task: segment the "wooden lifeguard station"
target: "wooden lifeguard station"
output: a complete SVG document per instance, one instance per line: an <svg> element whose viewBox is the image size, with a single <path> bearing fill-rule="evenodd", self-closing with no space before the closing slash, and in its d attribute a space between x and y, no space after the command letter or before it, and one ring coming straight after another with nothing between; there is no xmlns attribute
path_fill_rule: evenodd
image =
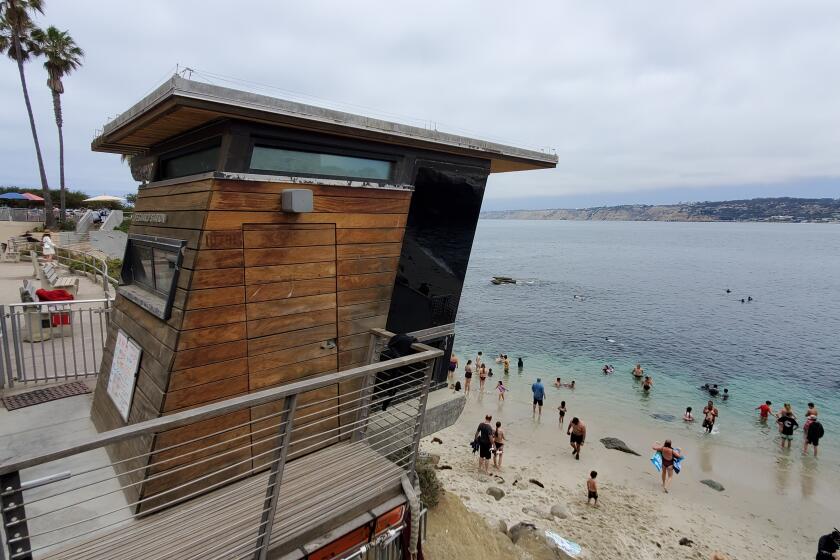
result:
<svg viewBox="0 0 840 560"><path fill-rule="evenodd" d="M130 155L133 177L141 182L119 288L91 416L101 432L315 375L345 370L365 363L371 356L371 328L406 332L454 322L487 177L490 173L553 168L556 156L330 110L174 77L106 126L92 144L92 150ZM152 474L130 459L271 414L277 409L266 405L113 447L111 453L134 483ZM254 451L247 449L185 471L191 477L228 465L241 464L243 473L253 466L244 461ZM163 485L158 477L126 490L134 501L177 486L178 477L168 477ZM346 386L338 384L304 395L304 400L340 407ZM341 438L333 432L320 443L327 446ZM447 356L451 349L451 337L442 342ZM227 434L241 435L259 423Z"/></svg>

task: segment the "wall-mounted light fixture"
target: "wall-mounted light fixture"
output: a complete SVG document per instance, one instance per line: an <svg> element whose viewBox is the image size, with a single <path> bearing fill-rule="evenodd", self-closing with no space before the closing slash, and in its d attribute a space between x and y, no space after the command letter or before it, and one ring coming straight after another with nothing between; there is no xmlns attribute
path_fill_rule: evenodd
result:
<svg viewBox="0 0 840 560"><path fill-rule="evenodd" d="M282 191L282 208L283 212L302 213L313 212L313 192L308 189L287 189Z"/></svg>

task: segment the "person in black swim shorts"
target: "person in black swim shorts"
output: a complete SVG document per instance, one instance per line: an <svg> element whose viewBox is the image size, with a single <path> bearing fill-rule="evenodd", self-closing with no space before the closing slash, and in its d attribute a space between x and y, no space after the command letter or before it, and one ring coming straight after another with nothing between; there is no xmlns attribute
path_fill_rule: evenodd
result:
<svg viewBox="0 0 840 560"><path fill-rule="evenodd" d="M477 441L479 450L479 470L489 475L489 461L492 456L491 450L493 434L494 430L491 424L492 416L486 414L485 421L479 424L475 436L475 440Z"/></svg>
<svg viewBox="0 0 840 560"><path fill-rule="evenodd" d="M567 430L567 435L570 435L570 444L576 459L579 460L581 447L584 445L586 433L586 428L583 422L576 417L574 417L571 421Z"/></svg>

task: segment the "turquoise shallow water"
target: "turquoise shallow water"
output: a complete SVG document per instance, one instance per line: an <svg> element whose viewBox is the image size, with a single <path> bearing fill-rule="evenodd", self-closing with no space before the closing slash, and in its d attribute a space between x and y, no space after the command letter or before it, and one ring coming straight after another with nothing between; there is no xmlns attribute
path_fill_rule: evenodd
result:
<svg viewBox="0 0 840 560"><path fill-rule="evenodd" d="M655 427L701 439L700 426L686 427L679 420L687 405L699 413L708 398L698 387L707 382L730 388L729 400L714 399L721 413L715 438L723 445L742 445L771 455L778 445L775 428L759 425L754 408L768 398L775 409L790 401L802 420L807 401L817 402L826 432L821 451L826 462L840 459L836 435L840 423L840 228L832 225L621 222L480 221L459 312L455 348L463 363L481 349L489 359L503 351L512 357L510 399L526 402L533 379L539 375L549 384L557 377L577 380L578 388L570 400L587 407L586 414L602 414L619 421ZM628 373L637 361L655 378L654 390L647 396ZM495 286L488 281L492 275L514 276L530 283ZM549 389L549 407L571 393ZM605 377L600 371L605 362L615 366L616 373ZM525 356L525 367L520 375L514 363L517 356ZM675 423L655 418L651 414L676 416ZM502 367L494 365L494 386ZM739 300L750 295L755 301L742 304Z"/></svg>

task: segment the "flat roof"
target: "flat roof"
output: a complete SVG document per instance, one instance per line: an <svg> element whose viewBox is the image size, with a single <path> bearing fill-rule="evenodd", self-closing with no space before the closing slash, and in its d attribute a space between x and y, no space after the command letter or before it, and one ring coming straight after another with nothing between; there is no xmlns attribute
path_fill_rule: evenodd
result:
<svg viewBox="0 0 840 560"><path fill-rule="evenodd" d="M232 118L342 136L474 157L491 160L491 172L500 172L552 168L556 167L558 159L555 154L520 148L334 110L186 79L174 74L170 79L129 109L105 125L101 133L92 142L92 151L126 154L141 154L147 152L152 146L210 122L223 118Z"/></svg>

